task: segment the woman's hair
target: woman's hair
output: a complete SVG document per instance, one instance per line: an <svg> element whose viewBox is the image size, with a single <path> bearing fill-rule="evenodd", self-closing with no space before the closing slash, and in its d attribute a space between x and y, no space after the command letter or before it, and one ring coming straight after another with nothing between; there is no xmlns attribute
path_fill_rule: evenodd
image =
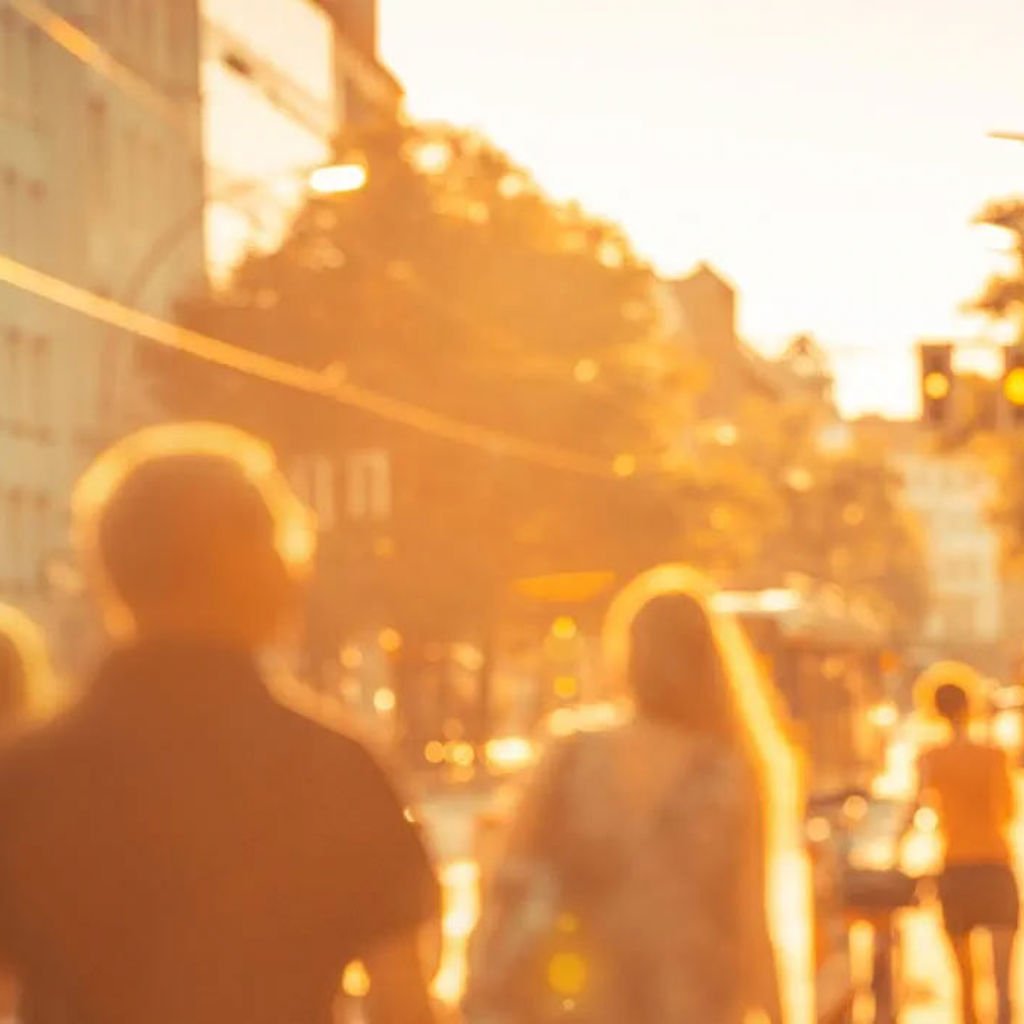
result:
<svg viewBox="0 0 1024 1024"><path fill-rule="evenodd" d="M683 565L664 565L645 572L628 584L613 601L606 618L604 635L605 661L613 683L628 695L642 714L671 722L688 732L715 737L734 747L750 763L765 799L780 785L799 790L799 776L781 703L761 667L745 632L733 618L714 609L715 589L703 575ZM780 779L787 772L791 779Z"/></svg>
<svg viewBox="0 0 1024 1024"><path fill-rule="evenodd" d="M707 611L692 594L677 592L656 595L640 607L630 625L626 679L638 710L646 716L669 721L691 732L727 738L734 737L738 727L736 708L730 696Z"/></svg>
<svg viewBox="0 0 1024 1024"><path fill-rule="evenodd" d="M605 659L612 683L629 692L639 712L672 723L688 733L713 738L735 752L743 762L763 829L768 910L776 941L792 908L793 890L780 883L779 869L803 844L802 822L804 811L802 770L790 739L782 704L762 668L746 633L735 619L716 608L716 590L702 575L683 565L664 565L644 573L627 585L612 602L605 622ZM802 933L789 949L784 974L796 971L803 980L809 972L812 957L809 936Z"/></svg>

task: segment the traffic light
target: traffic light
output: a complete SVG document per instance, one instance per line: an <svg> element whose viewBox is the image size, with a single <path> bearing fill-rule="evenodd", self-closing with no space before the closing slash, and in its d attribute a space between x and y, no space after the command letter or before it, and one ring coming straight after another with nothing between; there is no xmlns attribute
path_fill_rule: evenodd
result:
<svg viewBox="0 0 1024 1024"><path fill-rule="evenodd" d="M1004 372L1002 382L1002 392L1006 421L1013 427L1024 427L1024 347L1018 345L1004 349Z"/></svg>
<svg viewBox="0 0 1024 1024"><path fill-rule="evenodd" d="M953 346L949 344L926 343L919 346L922 418L925 423L931 426L946 426L951 418L955 378L952 367L953 353Z"/></svg>

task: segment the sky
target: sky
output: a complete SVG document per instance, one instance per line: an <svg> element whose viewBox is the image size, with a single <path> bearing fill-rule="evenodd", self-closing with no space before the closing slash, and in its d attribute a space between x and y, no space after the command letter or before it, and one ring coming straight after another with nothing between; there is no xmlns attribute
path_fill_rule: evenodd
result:
<svg viewBox="0 0 1024 1024"><path fill-rule="evenodd" d="M991 329L960 309L1000 262L991 240L969 222L988 198L1024 192L1024 145L987 139L989 130L1024 130L1024 4L1017 0L429 0L380 0L383 55L406 85L411 114L479 128L529 169L554 196L580 199L589 210L623 224L642 255L668 276L708 261L740 289L741 331L750 342L771 353L797 332L810 331L832 350L846 412L912 413L917 399L913 344L922 339L976 339Z"/></svg>

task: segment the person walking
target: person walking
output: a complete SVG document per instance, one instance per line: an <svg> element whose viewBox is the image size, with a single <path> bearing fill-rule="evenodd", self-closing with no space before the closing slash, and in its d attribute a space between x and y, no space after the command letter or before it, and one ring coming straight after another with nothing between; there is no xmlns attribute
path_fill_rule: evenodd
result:
<svg viewBox="0 0 1024 1024"><path fill-rule="evenodd" d="M0 957L19 978L25 1024L184 1024L327 1024L346 964L361 959L370 975L369 1016L373 1024L429 1024L434 1020L418 946L419 930L437 916L438 890L426 853L389 779L363 746L331 725L311 718L289 685L275 682L265 658L296 620L314 542L310 518L288 487L269 448L240 431L205 423L154 427L130 437L100 457L77 487L73 506L77 539L114 642L75 706L0 750Z"/></svg>
<svg viewBox="0 0 1024 1024"><path fill-rule="evenodd" d="M528 788L484 906L480 929L473 942L467 1016L472 1021L539 1022L565 1013L588 1024L736 1024L755 1019L780 1022L782 1005L767 906L766 866L770 789L754 733L774 728L765 694L759 694L756 668L738 628L730 632L712 610L709 591L693 573L666 566L638 578L616 601L607 620L608 659L629 686L632 708L619 726L574 735L553 744Z"/></svg>
<svg viewBox="0 0 1024 1024"><path fill-rule="evenodd" d="M44 637L37 624L15 606L0 603L0 735L17 728L30 720L41 718L55 710L56 692Z"/></svg>
<svg viewBox="0 0 1024 1024"><path fill-rule="evenodd" d="M1011 1024L1013 1016L1011 971L1013 949L1019 918L1019 897L1008 831L1014 816L1014 793L1009 757L1002 749L971 737L971 687L962 680L973 678L972 669L948 663L935 667L929 675L936 683L933 699L934 709L946 725L948 735L945 741L922 754L919 761L920 801L935 806L944 842L944 867L937 886L945 927L954 951L961 985L962 1016L964 1024L977 1024L975 971L972 956L972 935L981 930L990 938L998 1008L997 1024Z"/></svg>
<svg viewBox="0 0 1024 1024"><path fill-rule="evenodd" d="M43 635L36 623L14 606L0 603L0 735L9 735L34 720L40 719L53 711L56 694ZM18 994L16 981L9 970L0 969L0 1024L8 1024L17 1020Z"/></svg>

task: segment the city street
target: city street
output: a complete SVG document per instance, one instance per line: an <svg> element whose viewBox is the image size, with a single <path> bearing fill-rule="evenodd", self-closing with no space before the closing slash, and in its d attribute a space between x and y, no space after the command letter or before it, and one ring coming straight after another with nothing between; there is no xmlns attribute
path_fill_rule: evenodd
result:
<svg viewBox="0 0 1024 1024"><path fill-rule="evenodd" d="M1024 943L1011 960L1015 878L1024 874L1024 118L1023 2L890 4L683 0L0 0L0 1022L276 1023L330 1017L454 1024L465 1005L487 1012L629 1024L702 1024L745 1016L793 1024L962 1024L958 973L971 974L964 935L993 928L994 966L978 962L980 1024L1006 1023L1013 983L1024 1023ZM518 823L514 811L531 767L540 766Z"/></svg>
<svg viewBox="0 0 1024 1024"><path fill-rule="evenodd" d="M478 869L474 859L476 817L487 807L487 798L479 793L448 792L421 803L420 811L440 863L446 902L444 924L446 943L442 966L435 983L435 995L449 1007L458 1004L465 979L464 951L478 914ZM926 896L922 907L902 913L900 922L902 978L899 988L901 1024L959 1024L955 966L942 930L938 905ZM878 781L884 793L906 792L913 783L913 764L923 732L919 729L898 734L890 749L888 770ZM855 926L851 938L855 969L861 993L855 1012L854 1024L873 1024L871 999L868 995L870 963L870 935ZM935 832L916 830L908 839L904 853L904 868L914 874L931 872L939 852ZM1019 864L1024 865L1024 816L1019 816L1014 835ZM1018 951L1017 983L1019 1004L1024 1005L1024 948ZM981 1009L983 1022L991 1004L992 993L985 985ZM1024 777L1018 777L1018 807L1024 808Z"/></svg>

